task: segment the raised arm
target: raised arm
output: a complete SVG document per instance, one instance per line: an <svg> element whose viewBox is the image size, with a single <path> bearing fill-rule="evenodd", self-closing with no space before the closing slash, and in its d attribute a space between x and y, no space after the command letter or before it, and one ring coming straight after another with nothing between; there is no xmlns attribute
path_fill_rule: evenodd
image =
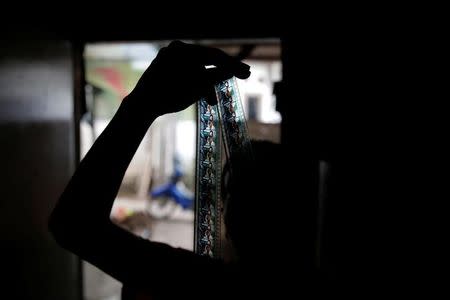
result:
<svg viewBox="0 0 450 300"><path fill-rule="evenodd" d="M110 220L110 211L126 170L137 148L152 122L159 116L184 109L202 97L211 97L214 90L214 84L231 77L247 78L250 74L248 66L218 50L174 41L168 47L161 49L158 55L142 76L132 93L125 98L110 123L96 141L79 166L60 198L49 220L49 228L57 242L63 247L73 252L123 282L137 282L142 276L142 266L149 267L149 262L162 262L169 254L169 247L161 244L145 241L115 226ZM215 65L216 68L206 69L204 65ZM177 259L187 258L182 253Z"/></svg>

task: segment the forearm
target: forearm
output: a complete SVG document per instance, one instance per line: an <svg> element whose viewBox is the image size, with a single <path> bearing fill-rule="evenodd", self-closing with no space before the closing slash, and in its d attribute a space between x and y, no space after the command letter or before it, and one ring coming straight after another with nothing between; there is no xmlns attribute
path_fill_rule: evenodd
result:
<svg viewBox="0 0 450 300"><path fill-rule="evenodd" d="M140 143L149 127L156 117L148 112L143 112L133 103L135 99L127 97L122 103L118 111L109 124L93 145L80 164L65 190L61 196L52 216L50 225L53 232L56 227L71 227L82 228L80 224L73 224L77 219L79 223L90 224L95 223L101 225L109 222L110 211L126 170Z"/></svg>

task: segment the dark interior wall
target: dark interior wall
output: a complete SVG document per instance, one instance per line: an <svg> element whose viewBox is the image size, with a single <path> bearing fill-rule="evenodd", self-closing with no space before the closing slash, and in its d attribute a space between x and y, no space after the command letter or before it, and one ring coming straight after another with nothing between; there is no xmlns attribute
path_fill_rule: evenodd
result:
<svg viewBox="0 0 450 300"><path fill-rule="evenodd" d="M11 299L79 299L79 281L78 260L55 244L47 230L47 218L53 206L73 171L75 162L75 150L73 112L74 90L72 50L70 42L51 40L38 40L35 35L7 40L1 40L0 45L0 152L1 217L0 240L2 259L2 294L12 294Z"/></svg>
<svg viewBox="0 0 450 300"><path fill-rule="evenodd" d="M299 230L297 235L304 245L303 258L312 262L314 232L314 217L317 213L317 205L312 200L317 198L310 188L319 175L315 172L320 161L327 161L327 195L322 213L323 219L320 265L321 285L328 281L334 286L320 289L333 293L339 289L356 294L360 292L381 293L391 289L411 293L425 284L424 274L431 275L422 271L422 262L427 245L425 237L435 230L426 230L425 211L435 189L429 186L435 173L429 171L424 162L428 159L423 148L431 148L431 138L437 127L431 127L432 122L425 105L415 105L432 98L426 91L427 83L419 59L417 36L410 40L406 31L390 27L382 28L377 22L365 27L360 22L346 25L338 24L309 27L300 34L288 35L284 41L282 106L283 112L283 141L289 148L292 163L299 175L291 180L293 185L300 179L305 185L296 186L300 196L295 204L303 217L297 222ZM420 212L414 215L418 203Z"/></svg>
<svg viewBox="0 0 450 300"><path fill-rule="evenodd" d="M300 217L294 221L297 225L301 251L300 261L306 268L305 278L319 275L320 293L335 293L339 290L349 293L357 293L362 290L384 290L392 279L394 270L399 262L396 258L396 242L388 239L396 227L388 218L389 211L403 197L398 195L399 186L391 186L392 175L389 170L397 173L399 166L395 159L396 144L390 143L397 128L388 117L389 109L395 109L396 98L388 93L386 83L391 75L386 72L395 57L395 53L383 52L384 43L367 32L363 35L355 28L342 30L326 27L303 33L301 41L290 35L284 39L284 69L281 107L283 111L283 139L298 175L292 179L292 186L296 187L298 197L295 211L300 211ZM318 196L319 166L321 161L325 161L328 167L327 182L327 193L322 211L318 211ZM318 214L322 215L321 236L317 237ZM321 249L316 248L318 237L321 241Z"/></svg>

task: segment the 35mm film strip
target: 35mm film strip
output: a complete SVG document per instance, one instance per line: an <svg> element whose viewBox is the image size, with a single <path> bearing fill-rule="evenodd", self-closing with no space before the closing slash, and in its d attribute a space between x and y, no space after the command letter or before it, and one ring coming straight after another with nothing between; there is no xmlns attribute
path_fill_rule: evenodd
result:
<svg viewBox="0 0 450 300"><path fill-rule="evenodd" d="M216 85L215 89L218 105L210 106L205 99L198 102L198 133L196 181L196 203L195 246L194 252L212 257L222 257L221 232L222 215L221 190L222 160L222 144L228 158L237 153L243 154L251 157L252 153L244 113L237 86L236 79L232 78Z"/></svg>

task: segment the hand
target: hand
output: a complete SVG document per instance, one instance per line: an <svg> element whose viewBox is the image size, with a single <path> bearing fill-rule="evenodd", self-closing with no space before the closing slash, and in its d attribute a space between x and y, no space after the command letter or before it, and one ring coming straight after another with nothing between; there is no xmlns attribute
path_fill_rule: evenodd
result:
<svg viewBox="0 0 450 300"><path fill-rule="evenodd" d="M233 76L244 79L250 76L249 66L230 56L218 49L195 45L188 44L178 41L174 41L167 47L161 49L156 57L140 79L130 95L139 109L157 115L181 111L205 96L210 101L216 101L215 96L214 85ZM214 68L206 69L207 64L217 66Z"/></svg>

